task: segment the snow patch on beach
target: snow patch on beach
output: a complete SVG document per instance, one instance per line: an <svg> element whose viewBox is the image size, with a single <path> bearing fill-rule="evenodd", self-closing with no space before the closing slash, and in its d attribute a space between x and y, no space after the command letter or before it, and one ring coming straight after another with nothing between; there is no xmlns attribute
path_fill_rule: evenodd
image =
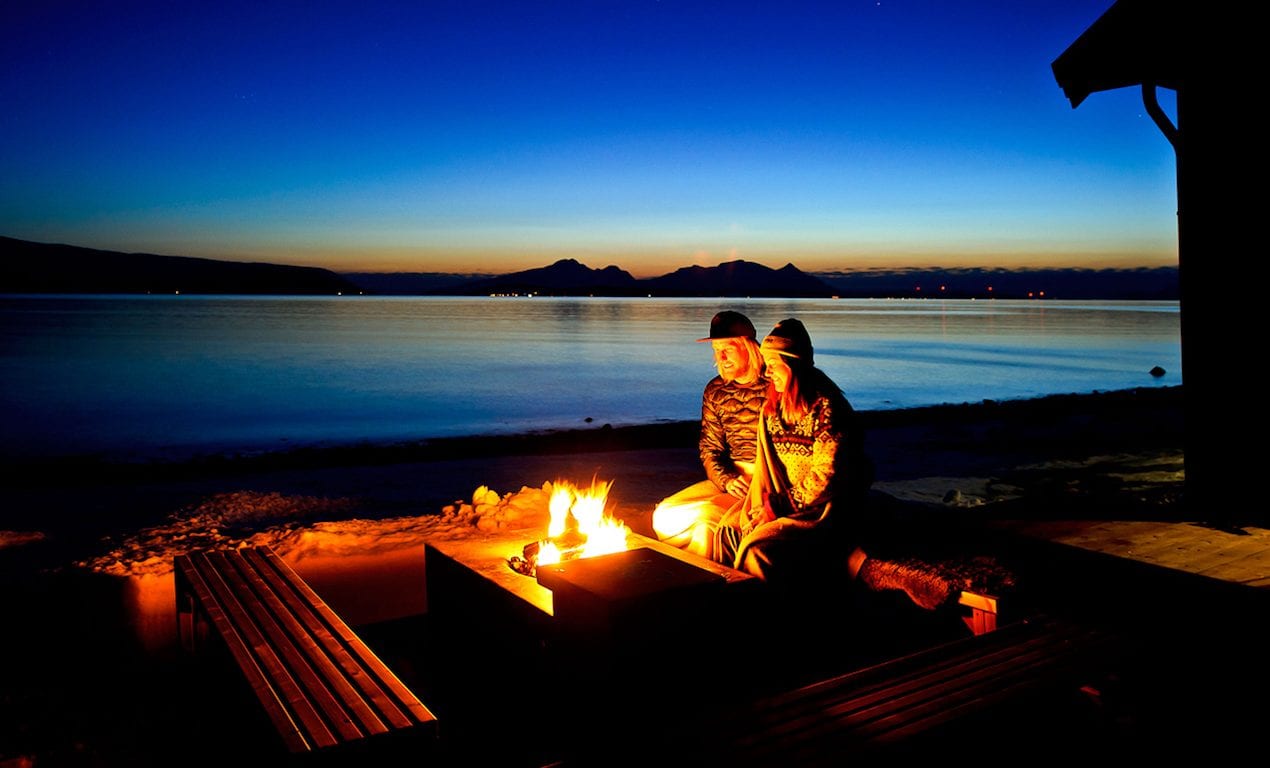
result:
<svg viewBox="0 0 1270 768"><path fill-rule="evenodd" d="M438 538L454 538L480 535L486 531L545 527L552 482L537 488L522 487L520 491L501 495L485 486L479 486L468 500L458 500L433 514L382 519L340 517L358 511L357 501L349 498L328 498L243 491L217 494L173 513L163 524L146 528L117 542L107 538L108 552L75 564L93 571L116 576L163 575L172 572L174 556L194 550L269 545L283 558L293 562L311 557L362 555L393 551Z"/></svg>
<svg viewBox="0 0 1270 768"><path fill-rule="evenodd" d="M973 477L948 477L935 476L895 482L875 482L873 489L903 501L960 508L977 507L990 503L1017 497L1021 493L1020 489L1004 486L992 479Z"/></svg>
<svg viewBox="0 0 1270 768"><path fill-rule="evenodd" d="M0 530L0 549L11 547L21 546L45 539L45 533L38 531L20 531Z"/></svg>
<svg viewBox="0 0 1270 768"><path fill-rule="evenodd" d="M1183 452L1167 452L1158 454L1142 455L1129 454L1097 455L1078 460L1056 460L1020 467L1021 470L1047 473L1051 475L1058 475L1075 471L1095 472L1100 476L1119 480L1127 491L1182 484L1185 479L1185 461Z"/></svg>

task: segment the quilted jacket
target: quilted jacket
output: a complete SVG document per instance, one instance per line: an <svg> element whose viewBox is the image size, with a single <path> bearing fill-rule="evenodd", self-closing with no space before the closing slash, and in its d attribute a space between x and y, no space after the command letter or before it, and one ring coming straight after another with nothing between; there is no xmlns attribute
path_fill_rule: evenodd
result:
<svg viewBox="0 0 1270 768"><path fill-rule="evenodd" d="M700 457L708 478L721 490L725 490L727 483L738 476L734 461L754 462L756 454L756 434L768 382L764 377L751 384L728 383L716 375L706 386L703 394L701 428L699 443Z"/></svg>

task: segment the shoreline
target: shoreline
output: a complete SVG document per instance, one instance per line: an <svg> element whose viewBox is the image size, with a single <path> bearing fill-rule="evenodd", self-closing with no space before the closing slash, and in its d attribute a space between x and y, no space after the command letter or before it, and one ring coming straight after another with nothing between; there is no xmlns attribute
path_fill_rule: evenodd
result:
<svg viewBox="0 0 1270 768"><path fill-rule="evenodd" d="M219 529L222 543L237 542L270 527L431 517L483 487L502 495L556 481L612 481L611 504L642 533L657 501L705 477L697 453L697 422L679 422L635 427L560 431L507 438L492 436L444 439L403 445L361 446L172 465L53 464L41 470L9 465L9 504L0 519L0 556L53 567L96 558L147 531ZM1178 520L1183 517L1183 394L1180 386L882 411L862 411L867 450L875 465L874 496L885 504L932 512L941 519L1014 516L1034 519L1078 508L1079 514Z"/></svg>
<svg viewBox="0 0 1270 768"><path fill-rule="evenodd" d="M47 484L46 472L58 477L59 484L136 483L206 479L252 473L336 467L378 466L407 463L483 458L696 447L699 420L682 420L618 426L607 424L585 428L562 428L511 434L481 434L402 441L360 441L336 444L320 444L254 452L229 449L175 459L131 459L96 455L9 457L1 476L10 487L35 487ZM1073 409L1113 418L1125 406L1174 409L1180 414L1183 396L1182 384L1024 398L857 411L866 431L912 427L919 424L942 424L950 427L983 419L1051 421L1063 418ZM1055 424L1053 437L1060 440L1069 425ZM1159 430L1169 431L1171 425L1159 424Z"/></svg>

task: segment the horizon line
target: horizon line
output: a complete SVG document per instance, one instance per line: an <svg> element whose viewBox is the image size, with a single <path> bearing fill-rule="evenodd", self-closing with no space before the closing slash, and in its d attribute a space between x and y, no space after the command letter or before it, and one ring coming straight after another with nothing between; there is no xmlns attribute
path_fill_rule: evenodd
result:
<svg viewBox="0 0 1270 768"><path fill-rule="evenodd" d="M350 254L329 252L299 255L294 252L249 251L226 256L201 247L192 250L143 247L116 247L78 244L55 240L36 240L0 234L13 241L132 255L164 256L249 264L265 264L323 269L335 273L388 274L505 275L537 269L569 259L596 270L614 266L640 279L660 276L691 267L707 268L740 261L776 270L789 263L807 274L827 274L973 270L1020 271L1085 270L1146 270L1177 267L1176 253L1163 258L1147 249L1115 250L1075 248L1061 255L1051 249L1034 253L995 254L1002 258L994 264L989 254L948 253L938 262L929 255L896 256L894 263L883 263L884 254L855 254L838 259L830 266L802 267L786 254L774 257L746 255L733 252L717 254L713 259L705 252L684 253L677 266L655 266L674 263L673 258L658 254L643 255L627 254L631 259L654 262L634 269L620 264L613 254L577 253L567 249L538 255L544 262L526 264L526 253L496 256L483 252L454 253L448 250L446 256L419 254L415 263L400 265L400 259L367 258L368 266L349 265ZM511 262L504 267L468 266L507 259ZM813 253L801 262L825 263L825 255Z"/></svg>

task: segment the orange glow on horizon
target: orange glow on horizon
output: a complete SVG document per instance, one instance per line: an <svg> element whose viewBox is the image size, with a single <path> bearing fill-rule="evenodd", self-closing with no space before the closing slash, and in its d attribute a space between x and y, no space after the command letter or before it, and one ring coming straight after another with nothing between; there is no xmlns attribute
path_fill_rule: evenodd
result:
<svg viewBox="0 0 1270 768"><path fill-rule="evenodd" d="M746 248L706 248L657 246L638 248L601 243L591 247L512 244L502 247L493 246L377 245L300 243L241 247L170 243L94 243L87 246L243 262L261 262L328 269L336 272L489 274L494 275L540 268L564 259L574 259L593 270L615 265L638 279L658 277L688 266L711 267L737 259L777 269L791 263L803 272L837 272L966 269L1038 270L1043 269L1122 269L1178 266L1176 244L1145 244L1116 248L1092 248L1076 245L1066 249L1054 244L1006 250L996 246L982 249L851 245L764 245Z"/></svg>

